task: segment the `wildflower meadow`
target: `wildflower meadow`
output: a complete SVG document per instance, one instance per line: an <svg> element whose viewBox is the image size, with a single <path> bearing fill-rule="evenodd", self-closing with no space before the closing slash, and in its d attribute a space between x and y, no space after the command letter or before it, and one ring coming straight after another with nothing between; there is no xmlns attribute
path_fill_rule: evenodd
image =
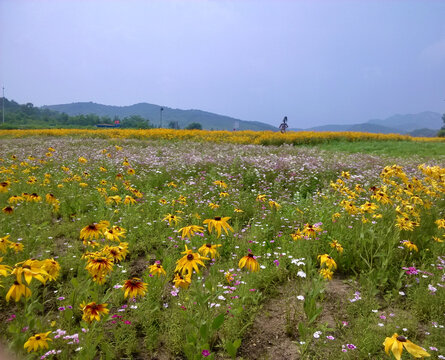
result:
<svg viewBox="0 0 445 360"><path fill-rule="evenodd" d="M414 150L423 143L404 136L340 134L320 135L210 132L162 130L95 131L0 131L0 343L8 357L20 359L396 359L422 358L445 359L445 158L443 141L432 143L441 154L432 156L338 151L317 146L325 142L400 141Z"/></svg>

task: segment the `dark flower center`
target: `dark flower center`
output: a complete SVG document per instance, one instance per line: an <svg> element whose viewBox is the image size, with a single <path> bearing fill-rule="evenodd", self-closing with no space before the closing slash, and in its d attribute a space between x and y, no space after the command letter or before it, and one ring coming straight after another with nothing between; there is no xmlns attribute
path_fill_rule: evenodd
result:
<svg viewBox="0 0 445 360"><path fill-rule="evenodd" d="M217 221L221 221L221 217L215 217L214 220Z"/></svg>
<svg viewBox="0 0 445 360"><path fill-rule="evenodd" d="M211 248L213 246L210 244L206 244L206 247Z"/></svg>
<svg viewBox="0 0 445 360"><path fill-rule="evenodd" d="M250 252L247 256L250 258L254 258L254 255L251 253Z"/></svg>
<svg viewBox="0 0 445 360"><path fill-rule="evenodd" d="M405 342L408 340L403 336L399 336L395 339L397 339L397 341L401 342Z"/></svg>
<svg viewBox="0 0 445 360"><path fill-rule="evenodd" d="M14 285L20 285L20 284L16 279L14 282Z"/></svg>
<svg viewBox="0 0 445 360"><path fill-rule="evenodd" d="M194 257L192 254L188 254L187 256L187 260L191 261L192 259L193 261Z"/></svg>
<svg viewBox="0 0 445 360"><path fill-rule="evenodd" d="M96 225L88 225L88 229L91 230L96 230Z"/></svg>
<svg viewBox="0 0 445 360"><path fill-rule="evenodd" d="M40 340L42 338L40 336L36 336L35 338L36 340Z"/></svg>

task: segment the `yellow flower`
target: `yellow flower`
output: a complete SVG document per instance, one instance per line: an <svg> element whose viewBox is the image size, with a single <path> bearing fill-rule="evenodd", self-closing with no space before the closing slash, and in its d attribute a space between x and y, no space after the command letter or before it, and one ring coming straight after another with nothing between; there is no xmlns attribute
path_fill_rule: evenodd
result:
<svg viewBox="0 0 445 360"><path fill-rule="evenodd" d="M5 236L0 238L0 252L6 253L7 249L7 248L11 242L8 240L10 236L11 235L7 235Z"/></svg>
<svg viewBox="0 0 445 360"><path fill-rule="evenodd" d="M334 268L335 270L337 267L337 265L333 258L327 254L322 254L324 255L318 255L317 259L320 261L320 265L324 265L323 264L330 269Z"/></svg>
<svg viewBox="0 0 445 360"><path fill-rule="evenodd" d="M9 248L13 249L15 252L16 253L23 251L24 247L24 245L20 243L16 243L12 242L9 244Z"/></svg>
<svg viewBox="0 0 445 360"><path fill-rule="evenodd" d="M107 307L107 303L101 304L96 304L95 302L91 302L87 304L84 303L80 304L80 307L83 312L83 316L82 317L84 321L88 322L92 322L93 320L100 321L100 315L102 314L106 314L110 311L105 307Z"/></svg>
<svg viewBox="0 0 445 360"><path fill-rule="evenodd" d="M132 197L128 195L126 197L125 195L124 203L125 205L134 204L136 203L136 200Z"/></svg>
<svg viewBox="0 0 445 360"><path fill-rule="evenodd" d="M232 274L228 271L224 274L225 278L229 284L234 280L233 274Z"/></svg>
<svg viewBox="0 0 445 360"><path fill-rule="evenodd" d="M235 207L234 212L241 213L245 212L241 209L237 208L236 208Z"/></svg>
<svg viewBox="0 0 445 360"><path fill-rule="evenodd" d="M87 159L83 157L79 157L78 160L79 163L86 163L89 161Z"/></svg>
<svg viewBox="0 0 445 360"><path fill-rule="evenodd" d="M295 241L302 239L304 237L304 233L303 235L300 229L298 229L293 233L291 235L292 239Z"/></svg>
<svg viewBox="0 0 445 360"><path fill-rule="evenodd" d="M412 250L416 250L414 251L418 252L418 249L416 245L410 241L407 240L402 243L403 245L404 246L411 251Z"/></svg>
<svg viewBox="0 0 445 360"><path fill-rule="evenodd" d="M48 341L52 341L53 340L47 336L52 332L50 330L49 332L43 333L39 333L31 337L25 342L24 347L28 352L35 351L36 351L41 348L43 349L44 348L48 349Z"/></svg>
<svg viewBox="0 0 445 360"><path fill-rule="evenodd" d="M212 210L214 210L220 207L220 205L212 203L211 201L208 205Z"/></svg>
<svg viewBox="0 0 445 360"><path fill-rule="evenodd" d="M276 202L272 200L269 200L269 204L270 208L273 208L271 209L275 208L277 210L282 206Z"/></svg>
<svg viewBox="0 0 445 360"><path fill-rule="evenodd" d="M176 273L173 281L175 285L175 287L180 287L184 289L187 289L191 283L191 274L182 274Z"/></svg>
<svg viewBox="0 0 445 360"><path fill-rule="evenodd" d="M229 193L225 192L220 192L219 196L222 198L223 197L228 197L229 195Z"/></svg>
<svg viewBox="0 0 445 360"><path fill-rule="evenodd" d="M141 279L137 278L132 278L132 279L125 281L124 285L122 289L125 291L124 296L126 299L128 295L131 298L138 296L138 295L143 296L145 295L147 286L147 283L142 282Z"/></svg>
<svg viewBox="0 0 445 360"><path fill-rule="evenodd" d="M336 249L340 254L342 254L344 249L343 248L341 244L340 243L339 244L337 240L333 240L330 244L331 247Z"/></svg>
<svg viewBox="0 0 445 360"><path fill-rule="evenodd" d="M109 221L102 221L100 222L91 224L83 228L80 232L80 239L84 240L89 239L98 239L99 237L105 230L109 225Z"/></svg>
<svg viewBox="0 0 445 360"><path fill-rule="evenodd" d="M203 226L191 225L182 228L178 230L178 232L182 232L181 237L182 239L186 237L191 237L195 235L195 231L196 232L202 233L204 230Z"/></svg>
<svg viewBox="0 0 445 360"><path fill-rule="evenodd" d="M163 221L164 221L168 220L170 227L173 221L174 222L176 226L180 220L183 220L180 217L169 213L170 214L165 215L164 219L163 217Z"/></svg>
<svg viewBox="0 0 445 360"><path fill-rule="evenodd" d="M324 269L320 269L319 274L323 276L323 278L328 280L332 280L333 275L333 271L328 268L322 268Z"/></svg>
<svg viewBox="0 0 445 360"><path fill-rule="evenodd" d="M2 212L6 214L12 214L14 210L14 207L10 206L5 206L7 207L2 208Z"/></svg>
<svg viewBox="0 0 445 360"><path fill-rule="evenodd" d="M121 237L125 238L125 231L124 229L119 227L114 226L110 229L106 229L103 233L106 239L110 241L120 241L120 237Z"/></svg>
<svg viewBox="0 0 445 360"><path fill-rule="evenodd" d="M22 274L25 280L29 285L33 278L34 278L45 284L48 276L47 272L43 268L43 262L33 259L29 259L22 262L17 263L11 274L16 275L17 280L21 285L22 281Z"/></svg>
<svg viewBox="0 0 445 360"><path fill-rule="evenodd" d="M87 269L89 273L93 276L93 280L98 280L102 281L108 273L112 271L113 267L113 261L111 257L94 255L88 258L88 263L85 269Z"/></svg>
<svg viewBox="0 0 445 360"><path fill-rule="evenodd" d="M52 281L56 280L59 274L60 269L60 265L59 264L56 260L52 259L46 259L42 261L43 263L42 269L46 271L49 280Z"/></svg>
<svg viewBox="0 0 445 360"><path fill-rule="evenodd" d="M402 352L404 348L412 355L416 358L428 357L431 355L428 353L419 346L406 339L404 336L400 336L395 332L392 337L386 337L386 338L383 344L385 347L385 351L389 356L389 351L391 350L396 359L399 360L401 359Z"/></svg>
<svg viewBox="0 0 445 360"><path fill-rule="evenodd" d="M443 242L445 241L439 238L440 237L433 236L433 240L437 242Z"/></svg>
<svg viewBox="0 0 445 360"><path fill-rule="evenodd" d="M214 227L216 232L217 232L217 236L220 237L221 233L221 229L223 229L228 236L228 229L232 231L233 233L233 231L232 227L226 222L231 218L229 217L216 217L213 219L207 219L203 221L204 224L208 224L208 229L211 234Z"/></svg>
<svg viewBox="0 0 445 360"><path fill-rule="evenodd" d="M444 228L445 230L445 218L443 219L439 219L435 221L435 222L439 229L442 228Z"/></svg>
<svg viewBox="0 0 445 360"><path fill-rule="evenodd" d="M201 255L206 256L209 254L210 254L212 259L213 258L219 257L219 254L217 250L217 247L221 247L223 245L219 244L214 245L210 244L203 244L198 250L198 251Z"/></svg>
<svg viewBox="0 0 445 360"><path fill-rule="evenodd" d="M155 261L155 263L154 264L149 266L149 270L152 275L156 275L158 276L162 275L166 275L166 272L162 265L160 261Z"/></svg>
<svg viewBox="0 0 445 360"><path fill-rule="evenodd" d="M103 248L102 253L112 258L115 263L125 259L128 253L128 243L124 242L123 242L116 246L108 246L108 245Z"/></svg>
<svg viewBox="0 0 445 360"><path fill-rule="evenodd" d="M302 232L304 235L309 237L314 238L317 236L317 233L322 232L322 228L319 227L314 225L306 224L305 225L302 231Z"/></svg>
<svg viewBox="0 0 445 360"><path fill-rule="evenodd" d="M266 195L262 194L260 194L256 197L256 201L263 202L265 202L266 198Z"/></svg>
<svg viewBox="0 0 445 360"><path fill-rule="evenodd" d="M227 188L227 184L223 181L219 180L217 180L213 182L213 184L218 186L222 188Z"/></svg>
<svg viewBox="0 0 445 360"><path fill-rule="evenodd" d="M347 179L350 179L350 173L347 171L342 171L341 176Z"/></svg>
<svg viewBox="0 0 445 360"><path fill-rule="evenodd" d="M201 256L199 253L193 253L191 249L190 251L185 244L185 251L181 254L185 254L182 258L177 261L177 265L175 269L175 272L180 272L183 274L187 271L190 275L192 272L194 268L198 274L199 272L198 264L199 265L206 267L202 260L209 260L209 258Z"/></svg>
<svg viewBox="0 0 445 360"><path fill-rule="evenodd" d="M9 182L5 181L4 182L0 182L0 193L7 192L8 192L8 191L10 184Z"/></svg>
<svg viewBox="0 0 445 360"><path fill-rule="evenodd" d="M252 253L249 253L248 255L241 258L238 265L241 268L245 267L249 270L253 272L259 271L259 264Z"/></svg>
<svg viewBox="0 0 445 360"><path fill-rule="evenodd" d="M13 297L17 303L20 300L22 295L26 298L30 297L31 295L31 290L23 284L16 280L15 280L13 284L6 295L6 301L9 302L9 298Z"/></svg>

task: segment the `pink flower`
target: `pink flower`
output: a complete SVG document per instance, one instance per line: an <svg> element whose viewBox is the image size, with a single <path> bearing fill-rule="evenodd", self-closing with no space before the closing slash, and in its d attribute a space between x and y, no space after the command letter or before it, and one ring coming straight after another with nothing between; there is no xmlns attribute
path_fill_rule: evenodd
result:
<svg viewBox="0 0 445 360"><path fill-rule="evenodd" d="M202 356L206 357L210 355L210 351L208 350L203 350L202 352Z"/></svg>

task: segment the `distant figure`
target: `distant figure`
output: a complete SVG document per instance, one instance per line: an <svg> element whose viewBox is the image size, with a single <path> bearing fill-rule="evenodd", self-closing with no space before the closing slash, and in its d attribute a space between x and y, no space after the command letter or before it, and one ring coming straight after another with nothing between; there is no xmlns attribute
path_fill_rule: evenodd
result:
<svg viewBox="0 0 445 360"><path fill-rule="evenodd" d="M288 128L287 121L287 116L285 116L282 123L279 126L280 131L281 133L285 133L287 128Z"/></svg>

